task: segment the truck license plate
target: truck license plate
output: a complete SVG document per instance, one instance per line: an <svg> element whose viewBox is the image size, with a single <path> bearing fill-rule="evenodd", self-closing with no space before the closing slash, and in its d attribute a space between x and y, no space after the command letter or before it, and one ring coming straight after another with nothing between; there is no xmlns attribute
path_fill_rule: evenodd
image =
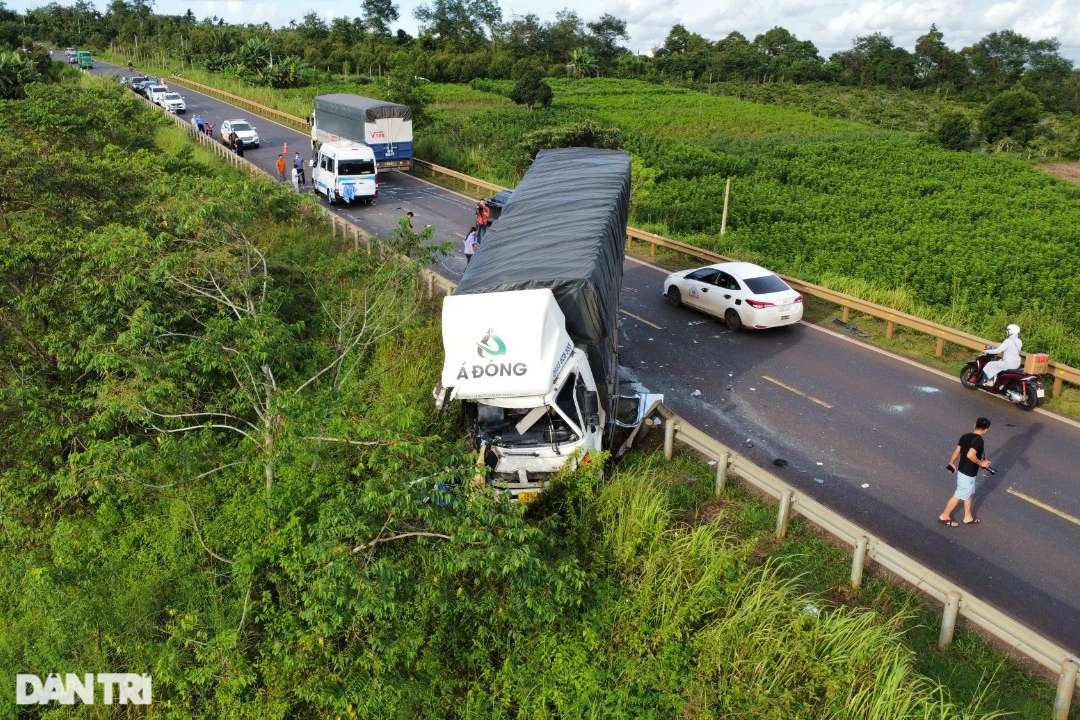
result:
<svg viewBox="0 0 1080 720"><path fill-rule="evenodd" d="M538 493L534 491L526 491L519 493L515 496L520 503L526 504L530 503L536 499Z"/></svg>

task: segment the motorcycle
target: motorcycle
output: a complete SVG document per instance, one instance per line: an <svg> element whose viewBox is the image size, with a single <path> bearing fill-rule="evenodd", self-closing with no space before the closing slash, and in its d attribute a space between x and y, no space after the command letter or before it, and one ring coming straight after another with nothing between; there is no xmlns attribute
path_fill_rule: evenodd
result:
<svg viewBox="0 0 1080 720"><path fill-rule="evenodd" d="M992 386L984 386L979 382L984 366L995 357L984 353L974 360L969 361L960 373L960 380L963 386L970 390L980 389L1003 396L1022 410L1031 411L1044 402L1045 392L1043 384L1038 375L1029 374L1018 368L1000 371Z"/></svg>

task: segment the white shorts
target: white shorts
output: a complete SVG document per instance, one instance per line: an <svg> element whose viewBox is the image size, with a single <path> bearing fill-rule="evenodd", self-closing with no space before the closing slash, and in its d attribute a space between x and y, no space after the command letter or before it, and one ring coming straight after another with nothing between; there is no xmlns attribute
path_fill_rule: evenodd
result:
<svg viewBox="0 0 1080 720"><path fill-rule="evenodd" d="M957 471L957 480L956 489L953 496L965 501L971 498L976 488L976 477L966 475Z"/></svg>

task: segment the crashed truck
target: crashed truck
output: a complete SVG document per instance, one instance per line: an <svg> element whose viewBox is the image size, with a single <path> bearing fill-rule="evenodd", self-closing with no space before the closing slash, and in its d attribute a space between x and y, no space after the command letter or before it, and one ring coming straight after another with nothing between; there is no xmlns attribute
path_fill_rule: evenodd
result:
<svg viewBox="0 0 1080 720"><path fill-rule="evenodd" d="M619 399L619 306L631 185L629 156L622 152L588 148L542 150L518 186L496 225L489 230L453 294L443 299L442 334L445 357L440 383L434 390L438 408L459 400L475 446L488 470L488 481L528 503L572 457L578 463L611 445L616 425L630 428L641 415L641 396L622 398L635 405L630 424L616 423Z"/></svg>

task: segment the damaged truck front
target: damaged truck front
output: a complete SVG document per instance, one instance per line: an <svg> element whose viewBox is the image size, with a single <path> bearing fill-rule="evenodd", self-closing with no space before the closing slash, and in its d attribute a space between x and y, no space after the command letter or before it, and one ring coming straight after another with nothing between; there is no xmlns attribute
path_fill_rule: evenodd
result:
<svg viewBox="0 0 1080 720"><path fill-rule="evenodd" d="M460 400L476 446L489 470L489 480L527 502L573 457L579 461L610 446L618 398L618 318L630 192L630 157L623 152L585 148L542 150L516 189L496 225L489 230L453 294L443 299L442 330L445 357L440 385L435 390L437 406Z"/></svg>

